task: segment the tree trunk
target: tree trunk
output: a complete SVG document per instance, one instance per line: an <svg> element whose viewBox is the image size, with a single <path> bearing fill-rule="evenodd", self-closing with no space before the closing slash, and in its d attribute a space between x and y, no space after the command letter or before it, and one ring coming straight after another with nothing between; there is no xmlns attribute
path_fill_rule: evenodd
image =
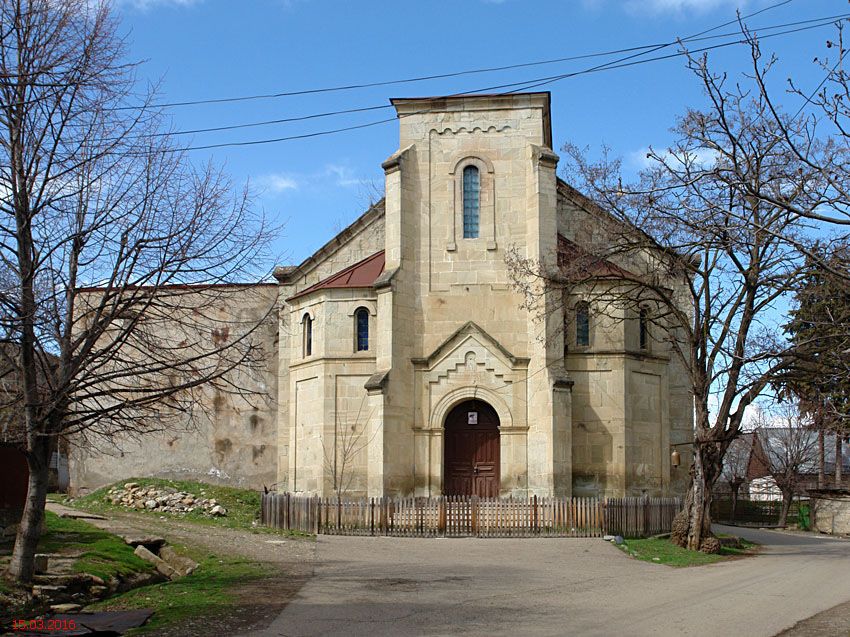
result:
<svg viewBox="0 0 850 637"><path fill-rule="evenodd" d="M825 433L823 428L818 428L818 470L817 485L818 489L823 489L826 483L825 468Z"/></svg>
<svg viewBox="0 0 850 637"><path fill-rule="evenodd" d="M41 535L48 485L50 450L51 446L49 437L39 437L36 446L28 454L29 473L28 488L25 506L16 539L9 571L10 575L21 583L27 584L32 581L34 573L34 558Z"/></svg>
<svg viewBox="0 0 850 637"><path fill-rule="evenodd" d="M842 466L843 462L842 443L843 443L842 436L836 431L835 440L835 487L840 488L842 484Z"/></svg>
<svg viewBox="0 0 850 637"><path fill-rule="evenodd" d="M787 526L787 519L791 504L793 496L793 492L783 491L782 494L783 498L782 503L778 524L781 528Z"/></svg>
<svg viewBox="0 0 850 637"><path fill-rule="evenodd" d="M690 550L699 550L704 540L711 537L711 524L710 509L712 498L712 488L722 466L719 460L715 444L698 444L694 456L690 486L685 499L684 508L681 514L684 525L671 535L671 539L676 543Z"/></svg>

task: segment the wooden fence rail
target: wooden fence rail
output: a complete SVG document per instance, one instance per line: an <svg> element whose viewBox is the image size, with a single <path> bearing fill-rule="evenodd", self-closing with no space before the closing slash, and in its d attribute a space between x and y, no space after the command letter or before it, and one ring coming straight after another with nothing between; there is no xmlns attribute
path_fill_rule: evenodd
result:
<svg viewBox="0 0 850 637"><path fill-rule="evenodd" d="M643 537L669 532L675 515L681 508L681 498L630 497L626 498L551 498L507 499L460 496L344 499L296 496L289 494L266 493L261 498L261 520L265 526L318 534L424 537L535 537L540 536L563 537L600 537L607 534L628 537Z"/></svg>

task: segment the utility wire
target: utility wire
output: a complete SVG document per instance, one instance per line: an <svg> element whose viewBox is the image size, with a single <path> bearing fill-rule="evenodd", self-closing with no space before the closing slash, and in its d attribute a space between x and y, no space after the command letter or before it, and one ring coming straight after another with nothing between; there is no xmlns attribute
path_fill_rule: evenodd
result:
<svg viewBox="0 0 850 637"><path fill-rule="evenodd" d="M636 46L619 49L509 65L471 69L453 72L391 80L298 90L272 93L158 103L149 106L153 108L168 108L199 105L229 103L307 95L413 83L471 75L547 65L626 53L634 53L642 50L650 52L657 49L675 45L679 40L667 42ZM741 20L749 19L793 2L795 0L783 0L741 17ZM737 18L715 26L683 39L685 41L691 40L738 22ZM138 106L129 106L114 107L114 110L129 110L138 109Z"/></svg>
<svg viewBox="0 0 850 637"><path fill-rule="evenodd" d="M571 78L592 73L629 67L717 49L745 43L747 40L737 40L700 48L641 59L635 59L631 56L605 64L569 73L498 85L450 95L443 97L454 97L505 89L504 96ZM161 152L179 152L220 148L270 144L334 134L371 127L391 122L404 117L427 113L428 109L412 113L351 126L348 126L302 134L237 142L225 142L161 150ZM795 29L769 34L760 39L766 39L826 26L832 22L831 21ZM841 17L850 17L850 14L845 14Z"/></svg>
<svg viewBox="0 0 850 637"><path fill-rule="evenodd" d="M388 104L369 106L338 110L320 113L229 125L145 134L138 137L155 137L194 134L225 131L295 122L377 110L385 110L393 107ZM757 30L762 33L792 26L809 25L813 28L833 23L837 19L850 17L850 14L838 14L838 15L763 27ZM739 32L728 32L711 36L693 37L682 41L693 42L711 40L736 36ZM571 74L562 74L546 78L547 82L565 78ZM648 48L641 46L623 50L632 51ZM575 56L575 59L595 56L599 54L591 54L586 56ZM614 68L622 68L622 64ZM582 72L589 73L590 69ZM738 40L731 44L738 44ZM662 45L650 45L656 47Z"/></svg>

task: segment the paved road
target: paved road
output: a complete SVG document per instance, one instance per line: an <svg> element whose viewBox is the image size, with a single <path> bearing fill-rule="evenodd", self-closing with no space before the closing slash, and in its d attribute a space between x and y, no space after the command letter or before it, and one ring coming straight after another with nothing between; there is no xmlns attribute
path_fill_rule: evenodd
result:
<svg viewBox="0 0 850 637"><path fill-rule="evenodd" d="M266 631L250 634L265 637L420 635L641 635L772 636L800 620L850 600L850 541L773 532L723 529L750 538L765 546L760 556L684 570L634 560L600 539L541 539L506 540L319 537L317 572Z"/></svg>

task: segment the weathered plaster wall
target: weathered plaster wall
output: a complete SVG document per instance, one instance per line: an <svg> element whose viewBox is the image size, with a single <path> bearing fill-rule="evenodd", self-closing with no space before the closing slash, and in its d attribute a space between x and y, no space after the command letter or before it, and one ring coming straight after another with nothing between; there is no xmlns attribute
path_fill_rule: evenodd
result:
<svg viewBox="0 0 850 637"><path fill-rule="evenodd" d="M204 316L215 317L216 323L228 322L233 326L225 337L215 326L198 323L197 329L202 338L237 338L239 329L248 329L259 321L265 320L253 337L262 349L262 370L237 370L229 376L234 385L244 390L242 394L206 388L191 415L187 415L182 427L136 437L121 435L110 439L91 433L85 438L72 438L69 456L70 488L73 493L84 493L109 483L135 477L150 476L200 480L256 489L276 481L277 437L277 322L274 313L267 315L277 296L276 286L235 288L217 300L222 306L208 309ZM179 298L184 309L192 304L192 295L186 295Z"/></svg>

